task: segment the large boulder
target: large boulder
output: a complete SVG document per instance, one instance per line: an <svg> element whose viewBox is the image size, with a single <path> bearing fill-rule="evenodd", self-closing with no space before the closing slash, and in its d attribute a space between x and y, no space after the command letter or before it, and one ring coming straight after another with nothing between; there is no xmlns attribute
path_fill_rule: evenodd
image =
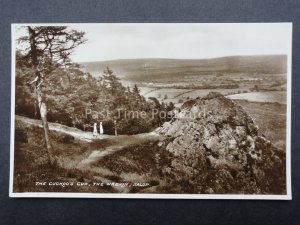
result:
<svg viewBox="0 0 300 225"><path fill-rule="evenodd" d="M189 101L183 104L179 113L177 113L171 121L165 123L157 132L167 137L164 145L167 151L171 152L174 157L171 167L171 171L176 175L181 174L186 178L194 181L193 185L198 187L197 192L202 193L272 193L281 194L285 192L285 155L283 150L275 148L271 142L258 135L258 127L250 116L238 105L219 93L213 92L202 98Z"/></svg>

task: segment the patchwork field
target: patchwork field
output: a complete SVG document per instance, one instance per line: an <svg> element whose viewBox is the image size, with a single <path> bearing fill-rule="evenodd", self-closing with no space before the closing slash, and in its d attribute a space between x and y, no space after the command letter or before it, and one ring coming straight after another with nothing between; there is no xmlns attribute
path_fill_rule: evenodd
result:
<svg viewBox="0 0 300 225"><path fill-rule="evenodd" d="M277 102L282 104L286 104L286 91L269 91L253 92L249 92L249 90L241 88L231 89L183 89L177 88L161 88L141 87L140 89L143 96L147 98L151 97L155 97L160 101L165 103L172 102L178 106L180 106L182 102L186 101L186 100L204 96L211 92L219 92L224 95L228 96L231 99L247 100L253 102Z"/></svg>
<svg viewBox="0 0 300 225"><path fill-rule="evenodd" d="M244 93L231 95L227 96L231 99L235 99L246 100L256 102L277 102L282 104L286 104L286 92L284 91L274 91L270 92L260 92Z"/></svg>

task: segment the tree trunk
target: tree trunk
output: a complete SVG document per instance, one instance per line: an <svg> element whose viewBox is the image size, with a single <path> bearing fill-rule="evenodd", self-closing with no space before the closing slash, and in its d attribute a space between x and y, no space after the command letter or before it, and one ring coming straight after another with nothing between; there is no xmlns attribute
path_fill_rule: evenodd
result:
<svg viewBox="0 0 300 225"><path fill-rule="evenodd" d="M114 124L115 136L118 136L117 128L117 124L116 120L114 120Z"/></svg>
<svg viewBox="0 0 300 225"><path fill-rule="evenodd" d="M36 38L36 33L34 29L32 29L29 25L28 29L29 35L29 39L32 56L32 63L34 67L36 72L35 74L38 78L35 82L35 87L36 99L39 109L43 127L44 131L44 135L47 153L48 153L48 158L50 165L54 165L54 160L52 152L52 147L49 135L49 128L47 118L47 107L44 101L43 100L43 94L41 89L42 87L41 86L44 80L44 76L40 70L39 72L38 65L37 46L35 38Z"/></svg>
<svg viewBox="0 0 300 225"><path fill-rule="evenodd" d="M44 101L43 100L42 93L39 87L37 87L36 96L38 103L39 108L42 122L43 125L45 142L48 155L49 162L52 166L53 165L55 160L54 160L52 152L52 147L51 142L49 136L49 127L47 119L47 107Z"/></svg>
<svg viewBox="0 0 300 225"><path fill-rule="evenodd" d="M38 104L36 100L35 99L34 110L34 119L37 119L38 113Z"/></svg>

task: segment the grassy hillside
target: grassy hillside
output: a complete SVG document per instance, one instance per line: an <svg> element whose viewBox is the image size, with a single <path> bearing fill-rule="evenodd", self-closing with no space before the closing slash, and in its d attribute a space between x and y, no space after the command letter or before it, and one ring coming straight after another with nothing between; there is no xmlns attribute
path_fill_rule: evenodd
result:
<svg viewBox="0 0 300 225"><path fill-rule="evenodd" d="M207 59L196 59L191 60L187 59L124 59L107 61L91 62L87 62L81 63L85 70L96 76L101 75L105 67L109 67L121 78L125 80L138 82L143 81L164 80L172 77L173 79L177 77L188 76L209 75L213 73L221 74L226 73L237 73L258 74L260 73L267 74L286 73L287 59L285 55L261 55L257 56L235 56Z"/></svg>
<svg viewBox="0 0 300 225"><path fill-rule="evenodd" d="M86 192L99 193L130 192L136 192L147 187L157 186L158 182L155 178L158 169L155 160L157 146L160 136L151 134L144 134L128 136L127 135L111 136L106 135L101 138L86 140L92 132L84 132L64 126L59 129L55 129L59 124L50 123L50 136L54 149L53 154L56 160L56 165L50 166L47 162L47 153L44 147L43 128L40 127L40 121L30 119L23 117L17 117L15 133L14 178L14 191L17 192ZM133 186L128 188L124 187L113 187L108 184L118 181L135 182L150 182L146 186L141 188ZM134 171L128 170L128 173L118 173L118 169L121 167L132 169L134 163L138 165L139 161L135 162L136 158L145 160L139 166L138 171ZM145 166L150 163L147 168L155 167L154 174L150 173L144 176L140 176L140 170L145 171ZM120 159L115 162L109 161L117 156L123 156L124 152L128 160L119 165ZM79 132L82 136L86 137L83 141L78 138ZM142 150L139 154L134 154L129 152ZM45 182L48 184L42 185L38 184L36 182ZM98 186L98 183L105 183L104 186ZM58 185L51 184L58 182ZM66 186L60 185L64 183Z"/></svg>
<svg viewBox="0 0 300 225"><path fill-rule="evenodd" d="M259 135L263 135L274 144L277 148L281 149L285 149L286 143L286 104L281 104L274 102L252 102L245 100L234 100L237 104L241 105L244 110L254 119L259 128Z"/></svg>

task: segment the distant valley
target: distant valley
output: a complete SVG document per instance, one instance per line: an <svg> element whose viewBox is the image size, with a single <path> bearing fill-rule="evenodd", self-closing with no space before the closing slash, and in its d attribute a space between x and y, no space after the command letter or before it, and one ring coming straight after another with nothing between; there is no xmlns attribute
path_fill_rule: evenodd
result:
<svg viewBox="0 0 300 225"><path fill-rule="evenodd" d="M217 91L233 99L241 99L260 102L274 102L285 103L286 95L285 95L287 80L286 74L287 68L287 55L259 55L257 56L232 56L208 59L195 59L191 60L183 59L123 59L117 60L81 63L83 70L97 77L102 75L102 71L107 67L113 70L116 75L121 79L123 85L131 87L136 83L145 98L154 97L160 101L166 103L173 102L176 106L180 106L186 100L203 96L212 91Z"/></svg>
<svg viewBox="0 0 300 225"><path fill-rule="evenodd" d="M80 63L82 64L84 70L95 76L101 75L104 68L109 67L123 80L134 82L170 82L170 79L175 80L181 80L182 78L203 76L208 75L218 75L220 76L228 74L245 73L249 75L266 74L277 74L286 73L287 63L287 57L284 55L259 55L257 56L232 56L208 59L130 59L123 59L107 61L89 62Z"/></svg>

